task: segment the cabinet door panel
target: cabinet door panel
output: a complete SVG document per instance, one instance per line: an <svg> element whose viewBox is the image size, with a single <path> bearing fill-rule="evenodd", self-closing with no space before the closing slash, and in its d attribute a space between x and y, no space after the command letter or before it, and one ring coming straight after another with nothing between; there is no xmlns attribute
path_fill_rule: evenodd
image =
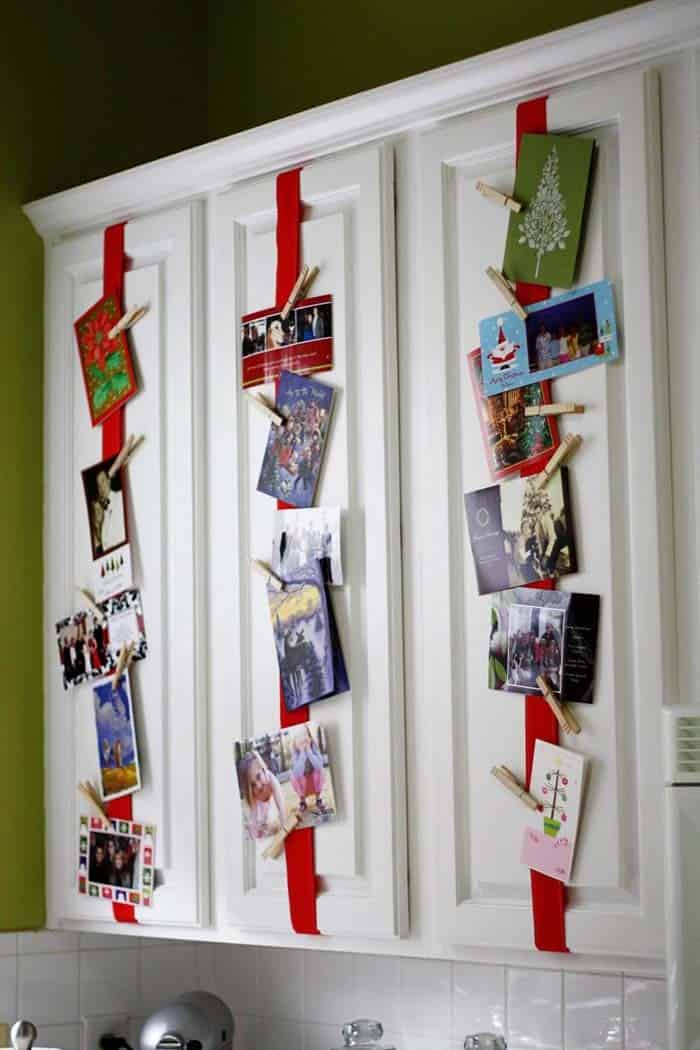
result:
<svg viewBox="0 0 700 1050"><path fill-rule="evenodd" d="M303 203L302 250L304 261L321 266L313 292L333 294L334 369L318 378L336 387L333 421L315 505L342 507L345 587L331 592L351 684L351 693L311 706L311 716L328 728L340 819L316 831L316 865L324 887L318 902L319 926L324 932L386 937L405 932L406 891L397 442L392 177L390 153L374 148L304 167L301 178ZM235 188L213 201L214 313L210 430L210 541L215 575L211 593L210 677L214 703L212 734L216 804L215 837L218 921L244 927L283 931L290 929L283 858L275 862L261 860L261 847L244 840L233 760L233 740L279 727L278 671L264 583L250 573L250 557L270 561L275 501L255 491L269 426L239 391L237 332L241 314L273 304L275 287L275 180L269 177Z"/></svg>
<svg viewBox="0 0 700 1050"><path fill-rule="evenodd" d="M125 239L129 265L125 278L125 304L149 303L149 313L130 331L141 391L126 407L126 433L145 434L146 440L128 467L127 501L135 586L141 589L148 646L148 658L132 665L131 678L143 787L132 800L135 819L157 824L156 863L164 881L154 896L154 908L139 911L139 923L198 926L207 920L207 850L206 799L201 772L204 760L203 699L198 658L200 589L194 586L199 559L196 434L201 416L196 310L202 309L192 276L200 235L200 208L187 206L126 224ZM72 324L102 293L102 236L92 233L58 244L49 251L49 334L47 364L47 599L46 603L47 787L49 862L49 915L52 922L80 919L98 922L112 917L110 903L79 896L76 889L76 831L78 814L89 809L75 789L79 779L96 779L98 770L91 684L86 683L64 694L56 664L54 622L81 606L75 586L90 587L91 558L88 524L80 471L101 459L102 427L91 428Z"/></svg>
<svg viewBox="0 0 700 1050"><path fill-rule="evenodd" d="M584 732L565 744L592 757L567 918L568 943L571 950L652 955L662 952L661 812L662 782L657 747L662 701L673 698L673 581L664 574L672 562L668 466L663 295L655 84L636 71L553 93L547 105L550 131L595 136L598 155L577 282L581 285L607 277L613 281L623 348L621 361L554 381L555 399L584 402L586 415L562 418L562 431L582 433L585 442L571 466L573 510L580 571L561 580L561 589L602 595L595 703L576 707ZM490 598L478 597L462 501L462 493L490 484L465 355L478 344L478 320L508 308L485 276L486 265L500 265L508 216L474 191L477 178L508 191L513 183L514 111L510 106L453 121L420 138L422 245L425 326L412 379L432 407L422 444L427 454L415 472L430 481L429 495L417 482L409 513L431 565L414 606L421 621L423 653L421 695L434 701L432 783L444 862L437 910L441 936L460 944L530 947L532 942L528 871L519 864L524 810L490 776L491 765L505 763L522 776L524 759L524 706L522 697L486 688Z"/></svg>

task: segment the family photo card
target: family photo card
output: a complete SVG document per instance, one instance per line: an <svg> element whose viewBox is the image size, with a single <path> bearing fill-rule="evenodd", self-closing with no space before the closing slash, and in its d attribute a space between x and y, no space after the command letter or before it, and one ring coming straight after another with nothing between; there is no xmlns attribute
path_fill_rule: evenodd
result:
<svg viewBox="0 0 700 1050"><path fill-rule="evenodd" d="M234 744L234 758L245 833L252 840L272 837L286 826L290 817L296 817L298 829L318 826L336 819L336 802L325 729L318 723L310 721L291 728L278 730Z"/></svg>
<svg viewBox="0 0 700 1050"><path fill-rule="evenodd" d="M116 550L128 542L127 520L123 492L123 468L112 469L118 456L114 455L82 471L82 477L87 509L93 561Z"/></svg>
<svg viewBox="0 0 700 1050"><path fill-rule="evenodd" d="M313 504L329 429L334 393L333 388L315 380L284 370L280 377L276 399L276 410L285 418L282 425L271 424L257 488L259 492L269 495L294 507L307 508Z"/></svg>
<svg viewBox="0 0 700 1050"><path fill-rule="evenodd" d="M539 381L579 371L618 359L619 351L612 284L608 281L601 281L526 307L527 317L524 322L513 312L498 314L481 321L479 325L484 393L489 396Z"/></svg>
<svg viewBox="0 0 700 1050"><path fill-rule="evenodd" d="M282 578L285 586L281 591L269 585L267 591L281 683L286 707L291 711L304 705L348 691L349 682L331 603L328 597L320 563L314 560Z"/></svg>
<svg viewBox="0 0 700 1050"><path fill-rule="evenodd" d="M58 622L56 628L59 667L62 671L64 690L89 680L106 676L115 670L122 644L132 644L132 660L144 659L147 654L147 644L140 592L135 589L129 589L98 604L104 619L99 619L90 609L81 611Z"/></svg>
<svg viewBox="0 0 700 1050"><path fill-rule="evenodd" d="M142 788L129 677L127 672L121 676L114 687L111 678L95 686L93 692L101 793L103 800L107 801L134 793Z"/></svg>
<svg viewBox="0 0 700 1050"><path fill-rule="evenodd" d="M540 804L540 811L531 811L524 831L521 854L521 864L565 883L570 881L580 814L586 764L584 756L540 740L536 740L529 792Z"/></svg>
<svg viewBox="0 0 700 1050"><path fill-rule="evenodd" d="M332 586L343 586L341 547L341 516L339 507L281 510L276 512L271 567L275 574L285 576L306 565L311 561L320 561L326 583Z"/></svg>
<svg viewBox="0 0 700 1050"><path fill-rule="evenodd" d="M494 481L509 476L527 468L528 472L539 472L544 466L551 453L560 443L559 432L556 418L551 416L525 416L526 407L551 404L551 389L548 381L538 382L488 397L483 392L481 349L477 348L466 355L489 471Z"/></svg>
<svg viewBox="0 0 700 1050"><path fill-rule="evenodd" d="M114 902L150 907L153 903L153 893L155 886L155 827L131 821L112 819L107 821L101 818L81 815L79 826L78 871L78 893Z"/></svg>
<svg viewBox="0 0 700 1050"><path fill-rule="evenodd" d="M513 195L523 206L520 213L510 213L503 270L508 279L568 289L573 285L595 144L594 139L548 134L525 134L521 139Z"/></svg>
<svg viewBox="0 0 700 1050"><path fill-rule="evenodd" d="M467 493L464 497L466 517L479 594L486 594L517 587L543 579L553 579L577 571L570 502L568 468L562 466L540 492L534 488L534 478L514 480Z"/></svg>
<svg viewBox="0 0 700 1050"><path fill-rule="evenodd" d="M115 295L111 294L102 298L86 311L74 324L78 347L79 357L92 425L96 426L101 423L136 394L138 389L126 330L111 339L108 334L121 318L121 307Z"/></svg>
<svg viewBox="0 0 700 1050"><path fill-rule="evenodd" d="M241 381L243 389L277 380L284 370L302 375L330 370L333 366L333 317L332 296L326 295L306 299L299 303L284 320L274 308L244 315L241 319Z"/></svg>
<svg viewBox="0 0 700 1050"><path fill-rule="evenodd" d="M528 588L516 588L492 595L489 646L488 683L490 689L528 694L539 692L537 677L541 675L548 679L554 692L564 702L593 703L600 600L599 596Z"/></svg>

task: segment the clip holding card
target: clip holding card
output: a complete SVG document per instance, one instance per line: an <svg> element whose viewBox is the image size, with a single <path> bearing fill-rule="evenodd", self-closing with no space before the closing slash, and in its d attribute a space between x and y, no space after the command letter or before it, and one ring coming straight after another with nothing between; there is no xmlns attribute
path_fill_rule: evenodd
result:
<svg viewBox="0 0 700 1050"><path fill-rule="evenodd" d="M565 414L583 414L585 411L585 406L574 402L554 402L556 403L533 405L528 405L525 409L525 417L544 416L557 416Z"/></svg>
<svg viewBox="0 0 700 1050"><path fill-rule="evenodd" d="M250 402L270 420L275 426L283 426L285 422L285 418L277 412L262 395L256 396L245 389L244 393Z"/></svg>
<svg viewBox="0 0 700 1050"><path fill-rule="evenodd" d="M491 774L510 792L521 801L530 809L535 811L539 809L539 803L527 790L525 786L521 784L510 770L504 765L492 767Z"/></svg>
<svg viewBox="0 0 700 1050"><path fill-rule="evenodd" d="M573 434L565 437L542 471L535 479L533 484L535 491L541 490L547 483L554 473L559 469L562 464L574 454L583 442L583 438L579 435Z"/></svg>
<svg viewBox="0 0 700 1050"><path fill-rule="evenodd" d="M522 321L526 320L527 313L525 309L518 300L510 284L501 272L497 270L492 266L488 266L486 270L487 275L506 300L511 308Z"/></svg>
<svg viewBox="0 0 700 1050"><path fill-rule="evenodd" d="M477 180L475 187L482 195L507 208L512 212L519 213L522 209L522 204L510 196L501 192L479 180Z"/></svg>
<svg viewBox="0 0 700 1050"><path fill-rule="evenodd" d="M80 593L89 610L100 623L104 623L106 619L106 616L104 612L95 602L90 592L82 587L76 586L76 590Z"/></svg>
<svg viewBox="0 0 700 1050"><path fill-rule="evenodd" d="M544 676L540 675L536 678L537 687L541 690L543 696L556 718L560 726L565 733L577 735L581 731L581 727L572 712L554 696L550 684Z"/></svg>
<svg viewBox="0 0 700 1050"><path fill-rule="evenodd" d="M131 661L133 654L133 643L123 643L120 650L116 668L111 680L112 688L112 692L116 691L120 677L128 667Z"/></svg>
<svg viewBox="0 0 700 1050"><path fill-rule="evenodd" d="M274 837L269 846L263 851L262 855L263 859L277 859L282 853L287 835L296 829L300 821L301 813L297 810L288 817L280 831Z"/></svg>
<svg viewBox="0 0 700 1050"><path fill-rule="evenodd" d="M282 580L274 574L267 564L257 559L251 559L251 568L263 577L268 585L278 592L284 590L284 584Z"/></svg>
<svg viewBox="0 0 700 1050"><path fill-rule="evenodd" d="M149 311L149 304L134 307L127 311L113 327L107 335L110 340L116 338L117 335L130 328Z"/></svg>
<svg viewBox="0 0 700 1050"><path fill-rule="evenodd" d="M78 781L78 790L97 810L105 821L109 822L109 817L103 801L97 789L93 783L89 781Z"/></svg>
<svg viewBox="0 0 700 1050"><path fill-rule="evenodd" d="M109 470L108 475L110 479L114 476L121 467L127 465L129 461L140 446L145 440L145 435L142 434L136 439L132 433L125 442Z"/></svg>
<svg viewBox="0 0 700 1050"><path fill-rule="evenodd" d="M309 267L305 265L300 272L289 296L280 313L280 319L284 322L292 309L309 277Z"/></svg>

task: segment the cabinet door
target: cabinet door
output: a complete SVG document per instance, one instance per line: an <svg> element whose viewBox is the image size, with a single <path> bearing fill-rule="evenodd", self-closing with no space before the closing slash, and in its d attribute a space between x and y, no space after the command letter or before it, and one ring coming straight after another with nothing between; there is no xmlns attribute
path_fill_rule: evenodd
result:
<svg viewBox="0 0 700 1050"><path fill-rule="evenodd" d="M126 406L126 433L145 434L146 440L128 467L129 520L135 583L141 589L148 643L148 658L133 664L130 673L144 788L133 797L134 818L156 824L156 863L164 883L154 894L154 908L137 910L140 924L198 926L207 920L207 841L202 669L199 659L201 588L195 586L200 557L199 465L195 449L202 416L198 311L202 308L197 288L201 219L199 206L186 206L127 223L124 242L129 260L125 281L125 304L149 303L150 311L130 332L141 390ZM78 815L88 807L76 790L77 782L99 774L91 688L88 683L64 693L57 664L54 623L81 606L76 586L90 586L90 540L80 470L101 459L101 427L91 428L72 322L102 295L102 234L90 233L53 246L48 253L48 306L46 464L46 727L48 867L48 912L51 926L74 920L97 921L111 919L110 903L79 896L76 886L76 833Z"/></svg>
<svg viewBox="0 0 700 1050"><path fill-rule="evenodd" d="M663 952L662 779L658 746L661 704L674 698L672 532L667 437L667 391L656 84L638 70L553 92L547 105L550 131L594 136L599 147L578 279L580 285L604 278L613 280L622 342L621 361L554 381L555 399L585 403L586 415L563 418L563 432L580 432L585 440L570 469L580 572L561 580L563 590L600 594L601 610L595 703L575 708L584 731L564 744L591 757L567 920L568 946L575 951L653 956ZM419 138L424 329L410 347L412 400L429 405L410 471L409 522L427 570L416 574L413 614L422 648L418 734L433 741L421 756L427 826L438 835L431 846L441 859L435 918L443 940L468 945L531 947L532 929L528 872L519 862L524 809L490 777L491 766L503 763L524 776L524 706L522 697L486 688L490 598L478 596L463 507L463 493L490 484L465 355L478 345L478 320L508 309L483 272L488 264L500 266L509 215L474 191L477 178L509 192L513 184L514 107L506 106L455 120Z"/></svg>
<svg viewBox="0 0 700 1050"><path fill-rule="evenodd" d="M332 425L315 505L343 508L344 588L331 590L352 691L312 706L310 715L328 729L339 814L338 821L316 830L316 866L323 885L318 901L319 927L325 933L392 938L406 928L406 886L397 395L394 320L393 189L391 155L385 149L373 148L308 165L302 172L302 255L307 264L321 266L312 294L332 293L334 306L334 369L318 377L337 389ZM209 375L209 515L212 574L209 646L215 801L214 835L218 924L279 931L290 930L284 861L263 861L260 847L244 839L233 756L233 741L279 727L278 669L264 582L250 573L250 558L271 559L275 501L255 491L269 425L241 394L238 337L240 315L273 304L275 289L275 179L271 176L232 189L213 201L214 329ZM262 391L274 399L272 387Z"/></svg>

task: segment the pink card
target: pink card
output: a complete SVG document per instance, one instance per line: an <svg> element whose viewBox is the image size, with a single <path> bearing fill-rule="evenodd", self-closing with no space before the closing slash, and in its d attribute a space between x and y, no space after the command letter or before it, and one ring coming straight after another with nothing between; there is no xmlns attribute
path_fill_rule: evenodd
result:
<svg viewBox="0 0 700 1050"><path fill-rule="evenodd" d="M570 881L579 817L586 761L585 757L552 744L536 740L530 787L530 792L541 805L541 811L532 814L523 836L521 863L533 869L566 883Z"/></svg>

